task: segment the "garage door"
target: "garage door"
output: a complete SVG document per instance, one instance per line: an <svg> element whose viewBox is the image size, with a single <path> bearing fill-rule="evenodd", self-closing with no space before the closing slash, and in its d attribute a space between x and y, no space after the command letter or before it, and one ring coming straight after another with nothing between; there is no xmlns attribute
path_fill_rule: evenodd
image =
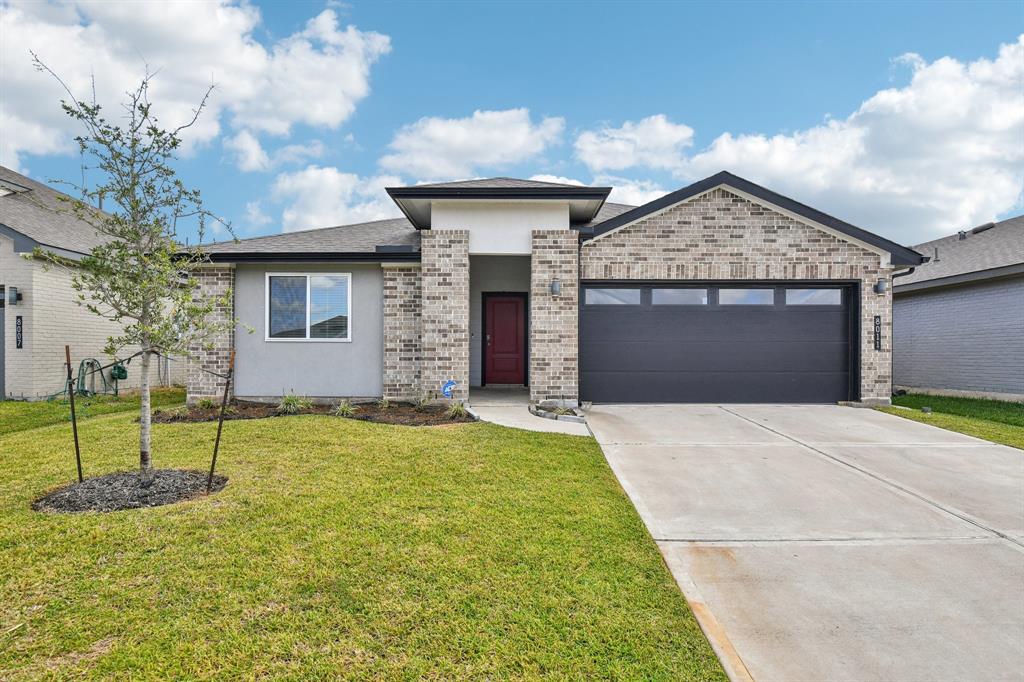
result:
<svg viewBox="0 0 1024 682"><path fill-rule="evenodd" d="M852 399L851 359L857 326L851 320L852 286L832 283L762 285L721 282L698 285L603 283L582 285L580 320L580 399L595 402L734 402L829 403Z"/></svg>

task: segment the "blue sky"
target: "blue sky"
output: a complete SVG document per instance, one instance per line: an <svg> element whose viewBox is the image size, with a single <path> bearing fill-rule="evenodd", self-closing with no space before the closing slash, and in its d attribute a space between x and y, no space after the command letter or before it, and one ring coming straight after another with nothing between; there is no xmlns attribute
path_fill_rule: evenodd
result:
<svg viewBox="0 0 1024 682"><path fill-rule="evenodd" d="M67 143L71 129L59 117L55 85L26 66L31 48L80 89L94 72L101 98L111 105L142 71L144 59L159 70L153 98L169 122L184 115L210 81L217 84L213 106L191 138L179 168L187 181L203 190L209 208L230 219L241 237L388 217L396 212L381 189L390 184L505 175L616 185L616 200L638 204L724 168L903 243L915 243L974 224L1020 212L1024 161L1024 7L1020 2L922 3L351 3L22 4L5 2L0 32L4 123L0 136L0 161L42 180L77 176L78 160Z"/></svg>

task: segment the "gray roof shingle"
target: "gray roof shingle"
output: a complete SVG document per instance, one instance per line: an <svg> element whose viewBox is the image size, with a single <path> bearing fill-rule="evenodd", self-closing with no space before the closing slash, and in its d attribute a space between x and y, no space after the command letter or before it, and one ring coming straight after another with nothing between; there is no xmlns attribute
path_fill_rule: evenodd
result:
<svg viewBox="0 0 1024 682"><path fill-rule="evenodd" d="M253 253L310 253L314 252L335 253L373 253L378 245L410 246L418 250L420 241L419 233L405 217L347 225L312 229L233 241L215 243L204 246L204 250L212 254Z"/></svg>
<svg viewBox="0 0 1024 682"><path fill-rule="evenodd" d="M585 186L563 183L558 183L503 177L464 180L449 182L417 185L414 187L427 188L450 188L454 189L463 188L536 188L553 187L574 188L578 189Z"/></svg>
<svg viewBox="0 0 1024 682"><path fill-rule="evenodd" d="M12 191L0 197L0 223L44 246L85 254L106 241L92 226L70 214L71 206L67 201L61 201L61 197L70 198L64 193L0 165L0 185Z"/></svg>
<svg viewBox="0 0 1024 682"><path fill-rule="evenodd" d="M895 282L896 287L969 273L1015 265L1024 264L1024 215L999 222L987 229L975 228L978 232L966 231L966 238L961 240L958 233L914 246L914 250L932 259L916 267L915 273L900 278ZM935 260L936 248L939 258Z"/></svg>

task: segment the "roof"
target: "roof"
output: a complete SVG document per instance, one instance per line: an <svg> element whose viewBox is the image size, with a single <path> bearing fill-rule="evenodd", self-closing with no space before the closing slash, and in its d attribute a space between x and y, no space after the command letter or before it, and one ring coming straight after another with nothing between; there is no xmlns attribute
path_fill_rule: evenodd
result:
<svg viewBox="0 0 1024 682"><path fill-rule="evenodd" d="M403 217L354 224L298 231L234 241L228 241L204 245L204 251L215 261L250 261L271 260L277 257L300 260L419 260L420 233Z"/></svg>
<svg viewBox="0 0 1024 682"><path fill-rule="evenodd" d="M595 187L499 177L486 179L467 180L435 184L385 188L388 193L416 229L429 229L431 224L432 200L446 200L565 200L569 202L570 222L574 224L590 223L597 215L612 189L611 187Z"/></svg>
<svg viewBox="0 0 1024 682"><path fill-rule="evenodd" d="M995 223L990 223L914 246L915 250L932 259L917 267L914 272L896 280L894 291L908 291L1015 274L1024 272L1024 215Z"/></svg>
<svg viewBox="0 0 1024 682"><path fill-rule="evenodd" d="M72 198L66 194L0 165L0 188L7 191L0 196L0 232L15 240L17 251L30 251L37 246L69 255L84 255L107 240L96 232L94 227L72 215L71 206L66 200Z"/></svg>
<svg viewBox="0 0 1024 682"><path fill-rule="evenodd" d="M723 171L636 208L593 226L590 237L595 238L722 185L728 186L811 221L888 252L894 265L919 265L923 260L922 255L911 249L798 202L726 171Z"/></svg>

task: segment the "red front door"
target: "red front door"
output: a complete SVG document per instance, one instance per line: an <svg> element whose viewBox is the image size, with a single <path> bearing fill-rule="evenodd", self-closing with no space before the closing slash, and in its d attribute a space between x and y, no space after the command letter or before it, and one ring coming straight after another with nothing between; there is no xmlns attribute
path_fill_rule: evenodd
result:
<svg viewBox="0 0 1024 682"><path fill-rule="evenodd" d="M484 382L488 384L525 384L525 301L523 297L509 296L487 296L485 306L484 371Z"/></svg>

